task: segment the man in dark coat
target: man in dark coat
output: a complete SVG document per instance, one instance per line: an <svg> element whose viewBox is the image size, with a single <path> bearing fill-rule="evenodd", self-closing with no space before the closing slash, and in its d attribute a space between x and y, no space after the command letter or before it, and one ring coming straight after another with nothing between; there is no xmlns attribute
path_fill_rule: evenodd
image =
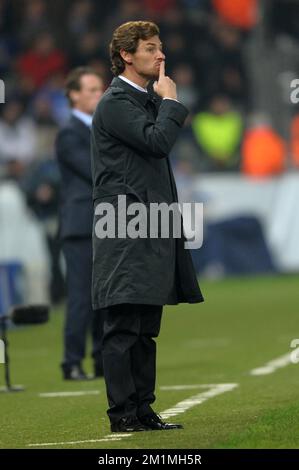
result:
<svg viewBox="0 0 299 470"><path fill-rule="evenodd" d="M93 312L91 298L92 260L92 226L93 220L92 183L90 153L90 131L92 120L92 115L103 92L103 80L89 67L80 67L71 71L66 81L66 93L72 109L72 115L66 126L59 131L56 143L56 152L61 174L60 234L66 263L67 277L67 309L64 330L64 355L62 366L64 379L71 380L86 380L91 377L86 374L82 367L82 361L85 356L87 333L91 325L92 332L94 368L95 376L103 376L101 347L102 325L102 319L99 311Z"/></svg>
<svg viewBox="0 0 299 470"><path fill-rule="evenodd" d="M126 205L138 202L143 203L147 213L151 203L165 203L169 205L177 201L177 191L168 156L188 113L184 106L177 101L175 83L164 72L164 56L161 45L158 26L150 22L139 21L126 23L115 30L110 47L110 53L115 77L98 106L93 119L92 134L92 164L94 205L95 211L93 237L93 308L104 308L103 361L109 407L108 412L112 432L126 432L152 430L177 429L180 425L162 422L150 405L155 401L156 353L155 337L159 334L163 304L194 303L203 301L189 252L184 247L185 239L183 235L179 238L132 238L119 233L114 237L103 237L100 229L103 203L109 203L116 211L116 225L119 229L125 223L119 207L119 196L126 196ZM150 94L146 87L151 79L157 79L153 86L155 94Z"/></svg>

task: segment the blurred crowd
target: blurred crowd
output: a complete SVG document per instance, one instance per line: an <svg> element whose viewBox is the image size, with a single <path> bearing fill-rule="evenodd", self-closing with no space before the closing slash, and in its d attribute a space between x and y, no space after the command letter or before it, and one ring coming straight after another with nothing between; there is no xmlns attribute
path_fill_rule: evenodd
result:
<svg viewBox="0 0 299 470"><path fill-rule="evenodd" d="M57 127L64 124L69 115L69 108L63 92L64 78L69 69L81 65L91 65L103 76L107 87L111 79L108 45L114 28L125 21L139 19L151 19L159 24L164 47L167 57L167 72L177 83L179 98L191 111L181 145L176 148L175 160L188 159L194 171L212 171L216 169L237 167L237 157L243 129L243 117L250 105L250 95L243 49L254 19L239 27L229 23L221 15L221 2L206 0L159 0L112 0L108 2L92 0L79 0L60 2L41 0L16 1L0 0L0 76L5 82L6 104L1 106L0 134L1 138L0 160L2 172L19 179L29 165L51 158L53 151L53 141ZM214 7L219 3L219 13Z"/></svg>
<svg viewBox="0 0 299 470"><path fill-rule="evenodd" d="M249 41L260 19L257 0L118 0L66 0L62 1L38 0L0 0L0 77L5 83L5 103L0 105L0 180L13 179L22 188L29 206L45 227L52 256L54 272L58 267L58 249L56 239L59 192L59 174L53 152L57 128L65 123L70 113L63 89L65 76L71 68L82 65L89 65L102 75L107 87L112 79L108 48L113 30L122 23L131 20L151 20L158 23L167 60L167 72L177 84L179 100L190 109L190 115L172 154L173 163L180 177L214 171L241 171L249 175L268 176L284 172L287 144L260 114L252 114L252 87L246 49ZM280 21L274 7L279 1L275 0L273 4L272 26L277 33L285 28L297 36L296 15L292 16L292 28L288 29L288 18L283 14ZM298 121L294 123L295 135L299 142Z"/></svg>

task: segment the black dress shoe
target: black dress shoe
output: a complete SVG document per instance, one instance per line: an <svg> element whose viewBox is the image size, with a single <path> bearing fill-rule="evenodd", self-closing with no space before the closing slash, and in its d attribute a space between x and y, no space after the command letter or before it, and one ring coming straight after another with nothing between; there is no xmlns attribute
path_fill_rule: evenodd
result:
<svg viewBox="0 0 299 470"><path fill-rule="evenodd" d="M63 375L64 373L64 380L82 381L93 380L95 377L91 375L85 373L81 366L77 365L74 365L64 370Z"/></svg>
<svg viewBox="0 0 299 470"><path fill-rule="evenodd" d="M116 422L112 422L111 425L111 432L133 432L148 431L151 429L139 422L138 418L129 416L130 417L123 417L119 420Z"/></svg>
<svg viewBox="0 0 299 470"><path fill-rule="evenodd" d="M164 422L163 422L159 416L154 413L147 415L140 417L139 416L139 421L144 425L151 429L152 430L164 430L181 429L184 427L183 426L179 424L175 424Z"/></svg>

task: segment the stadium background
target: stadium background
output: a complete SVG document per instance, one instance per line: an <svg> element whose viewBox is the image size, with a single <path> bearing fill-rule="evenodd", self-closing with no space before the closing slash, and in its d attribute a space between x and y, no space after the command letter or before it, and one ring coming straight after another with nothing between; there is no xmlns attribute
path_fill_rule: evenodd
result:
<svg viewBox="0 0 299 470"><path fill-rule="evenodd" d="M109 447L298 447L299 436L294 420L299 404L296 394L298 383L296 365L287 360L280 366L274 366L273 374L253 377L249 372L291 351L290 343L297 335L299 248L299 221L296 217L299 192L299 107L291 99L292 81L299 77L299 3L291 0L258 1L254 0L114 0L108 1L84 0L59 2L42 0L0 0L0 76L5 86L5 103L0 103L0 314L7 312L11 304L51 302L52 313L49 325L11 330L13 377L29 386L25 393L17 396L0 396L4 431L0 436L0 447L20 447L38 443L60 443L57 447L93 447L92 439L103 440L109 431L105 423L105 404L102 382L97 390L89 384L80 385L82 393L100 391L100 396L66 397L55 402L56 412L51 414L52 402L43 403L39 393L74 390L61 382L58 369L61 347L62 316L64 305L64 265L57 236L57 220L60 180L53 150L56 131L68 118L69 110L63 91L64 77L71 68L80 65L91 65L102 74L107 87L111 79L108 46L113 29L127 20L150 19L159 23L166 59L167 72L177 83L179 99L190 109L190 115L171 156L181 200L204 202L204 247L192 252L197 271L203 283L206 300L204 307L180 306L165 315L163 333L160 341L159 385L210 389L211 384L238 383L232 391L186 412L187 432L180 437L148 437L146 444L137 436L129 442L102 442ZM186 388L165 393L161 387L157 405L162 411L192 394Z"/></svg>

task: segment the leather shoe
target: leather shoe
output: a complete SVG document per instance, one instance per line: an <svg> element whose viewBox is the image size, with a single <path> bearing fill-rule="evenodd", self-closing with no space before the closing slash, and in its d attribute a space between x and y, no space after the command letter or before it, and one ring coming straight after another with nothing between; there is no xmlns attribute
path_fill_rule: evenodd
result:
<svg viewBox="0 0 299 470"><path fill-rule="evenodd" d="M177 429L181 429L184 427L180 424L175 424L164 422L161 420L160 416L154 413L147 415L140 417L139 416L139 421L144 425L151 429L152 430L168 430Z"/></svg>
<svg viewBox="0 0 299 470"><path fill-rule="evenodd" d="M74 365L64 370L64 380L83 381L94 380L95 377L92 375L86 374L80 365Z"/></svg>
<svg viewBox="0 0 299 470"><path fill-rule="evenodd" d="M119 420L111 423L111 432L132 432L149 431L150 429L139 421L137 417L129 416L127 417L123 417Z"/></svg>

